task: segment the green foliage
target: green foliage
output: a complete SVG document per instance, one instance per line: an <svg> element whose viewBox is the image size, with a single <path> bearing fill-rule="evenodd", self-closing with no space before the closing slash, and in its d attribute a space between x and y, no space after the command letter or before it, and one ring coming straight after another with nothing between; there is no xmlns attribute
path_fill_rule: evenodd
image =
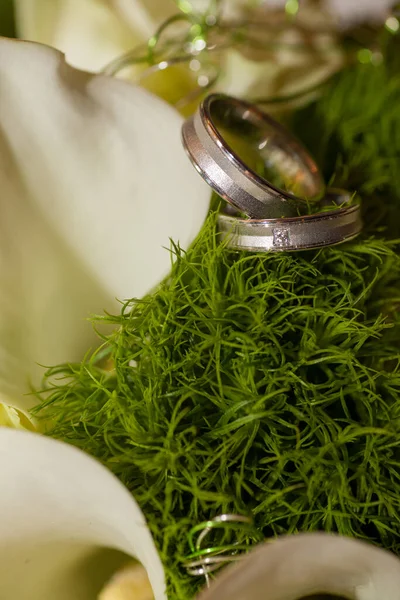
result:
<svg viewBox="0 0 400 600"><path fill-rule="evenodd" d="M398 164L400 148L400 78L385 65L376 68L363 65L338 76L328 93L314 106L298 114L294 124L301 136L306 114L308 132L317 132L317 140L306 138L329 176L336 171L337 181L363 194L367 231L351 244L309 252L256 255L229 252L216 238L214 212L193 247L186 253L174 245L175 263L170 276L150 297L125 304L120 315L100 317L96 320L119 326L99 349L80 363L49 369L47 389L38 413L51 421L49 434L79 447L101 460L134 494L148 520L166 568L170 598L187 599L204 583L186 575L180 561L188 553L187 532L192 526L222 512L251 513L264 536L321 529L369 540L400 554L400 331L397 307L400 301L400 260L386 226L398 227L400 188Z"/></svg>
<svg viewBox="0 0 400 600"><path fill-rule="evenodd" d="M400 35L388 40L385 61L379 66L368 64L354 66L346 70L333 80L318 103L298 112L294 116L292 126L311 150L325 174L326 180L360 193L364 199L364 207L368 210L366 224L367 229L376 231L379 226L386 226L386 237L400 237L400 231L400 93Z"/></svg>

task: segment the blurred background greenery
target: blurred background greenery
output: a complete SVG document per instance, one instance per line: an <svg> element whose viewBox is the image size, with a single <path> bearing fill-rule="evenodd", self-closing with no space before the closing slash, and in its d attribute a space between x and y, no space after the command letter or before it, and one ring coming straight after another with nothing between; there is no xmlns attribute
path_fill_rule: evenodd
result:
<svg viewBox="0 0 400 600"><path fill-rule="evenodd" d="M13 7L13 0L0 0L0 36L15 37L15 23Z"/></svg>

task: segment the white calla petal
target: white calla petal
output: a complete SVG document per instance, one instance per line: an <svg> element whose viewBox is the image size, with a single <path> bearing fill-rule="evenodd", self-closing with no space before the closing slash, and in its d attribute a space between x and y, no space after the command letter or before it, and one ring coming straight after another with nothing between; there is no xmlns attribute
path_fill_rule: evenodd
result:
<svg viewBox="0 0 400 600"><path fill-rule="evenodd" d="M46 365L79 358L88 341L82 338L82 327L90 335L90 325L82 321L92 312L117 309L114 298L124 299L145 294L167 274L170 268L170 237L186 248L199 231L207 212L210 194L208 187L196 173L185 155L180 138L182 119L174 109L144 90L113 78L81 72L70 67L59 52L38 44L0 39L0 123L1 127L0 148L1 223L0 264L2 320L1 366L7 373L25 374L25 363L35 361Z"/></svg>
<svg viewBox="0 0 400 600"><path fill-rule="evenodd" d="M179 13L177 1L171 0L110 0L111 4L115 11L119 14L122 21L130 24L132 31L140 31L145 42L156 33L157 28L167 20L171 16Z"/></svg>
<svg viewBox="0 0 400 600"><path fill-rule="evenodd" d="M143 515L133 497L108 470L84 453L68 445L34 434L4 428L0 428L1 484L0 509L0 598L26 600L94 600L111 575L126 558L115 552L121 552L140 561L147 571L156 600L166 599L163 567Z"/></svg>
<svg viewBox="0 0 400 600"><path fill-rule="evenodd" d="M77 67L91 71L98 71L118 56L131 49L143 41L146 37L146 32L140 31L140 27L133 29L129 24L125 22L109 3L96 0L56 0L49 2L45 0L17 0L15 4L17 27L19 37L29 40L47 44L56 48L65 53L69 63Z"/></svg>
<svg viewBox="0 0 400 600"><path fill-rule="evenodd" d="M400 561L395 555L378 548L371 544L348 538L321 533L312 533L282 537L257 547L246 556L234 567L227 568L212 584L210 589L199 595L198 600L241 600L246 597L255 600L264 600L268 589L268 600L293 600L299 598L318 598L320 594L326 594L330 597L352 600L398 600L400 587Z"/></svg>
<svg viewBox="0 0 400 600"><path fill-rule="evenodd" d="M327 8L332 15L338 19L341 25L348 27L361 23L370 21L383 22L388 15L390 9L396 4L397 0L357 0L357 2L349 2L349 0L325 0Z"/></svg>
<svg viewBox="0 0 400 600"><path fill-rule="evenodd" d="M265 99L292 94L306 90L323 81L338 71L343 63L343 55L340 47L336 48L332 45L328 54L299 53L296 55L288 50L279 52L273 61L269 61L267 70L265 61L252 60L233 49L226 52L223 72L217 86L218 90L230 95L252 99L261 98Z"/></svg>
<svg viewBox="0 0 400 600"><path fill-rule="evenodd" d="M86 319L92 314L101 313L105 308L118 309L117 304L112 295L107 293L83 264L73 255L50 227L27 195L23 182L19 182L19 171L10 151L0 133L0 321L0 388L8 404L20 408L27 408L35 403L35 398L27 394L29 381L38 386L45 370L40 365L52 365L67 361L78 361L97 341L91 325Z"/></svg>
<svg viewBox="0 0 400 600"><path fill-rule="evenodd" d="M177 7L173 0L50 0L15 0L15 5L18 33L21 38L47 44L64 52L69 63L79 68L94 71L99 70L121 54L148 40L155 32L157 27L169 16L177 12Z"/></svg>

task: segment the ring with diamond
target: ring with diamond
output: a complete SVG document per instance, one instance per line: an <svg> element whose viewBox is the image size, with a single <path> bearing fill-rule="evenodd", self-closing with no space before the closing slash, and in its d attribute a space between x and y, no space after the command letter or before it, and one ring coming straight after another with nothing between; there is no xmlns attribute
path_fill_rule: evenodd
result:
<svg viewBox="0 0 400 600"><path fill-rule="evenodd" d="M211 94L203 101L195 114L184 123L182 131L183 144L195 168L213 189L225 200L250 217L258 219L292 217L308 212L308 204L320 201L325 192L324 182L316 164L302 145L281 125L255 106L247 102L221 94Z"/></svg>
<svg viewBox="0 0 400 600"><path fill-rule="evenodd" d="M227 205L218 216L219 231L223 239L226 239L227 245L230 249L253 252L294 251L304 250L339 244L352 239L360 233L362 226L360 203L351 203L351 196L344 190L328 190L321 206L326 206L326 211L322 211L315 214L279 219L246 219L236 215L233 208Z"/></svg>

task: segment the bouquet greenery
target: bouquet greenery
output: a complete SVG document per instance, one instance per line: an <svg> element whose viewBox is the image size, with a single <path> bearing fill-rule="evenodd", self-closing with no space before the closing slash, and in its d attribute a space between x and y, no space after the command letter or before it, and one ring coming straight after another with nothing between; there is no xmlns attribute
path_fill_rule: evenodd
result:
<svg viewBox="0 0 400 600"><path fill-rule="evenodd" d="M392 37L386 45L383 63L350 66L329 82L318 100L292 114L291 126L314 153L329 182L360 192L363 203L365 230L356 241L340 247L306 252L257 255L230 252L217 241L214 211L193 246L186 253L172 243L173 266L171 274L151 295L124 303L120 314L96 317L95 324L107 323L118 326L111 335L102 336L103 344L81 362L52 368L46 375L51 383L37 412L51 422L48 434L75 445L99 459L132 490L149 523L165 565L171 598L190 598L203 583L184 574L183 561L188 553L187 534L192 526L222 512L250 514L265 537L302 531L324 530L365 539L400 554L400 381L399 364L400 330L398 307L400 296L400 261L397 251L400 217L400 112L399 41Z"/></svg>

